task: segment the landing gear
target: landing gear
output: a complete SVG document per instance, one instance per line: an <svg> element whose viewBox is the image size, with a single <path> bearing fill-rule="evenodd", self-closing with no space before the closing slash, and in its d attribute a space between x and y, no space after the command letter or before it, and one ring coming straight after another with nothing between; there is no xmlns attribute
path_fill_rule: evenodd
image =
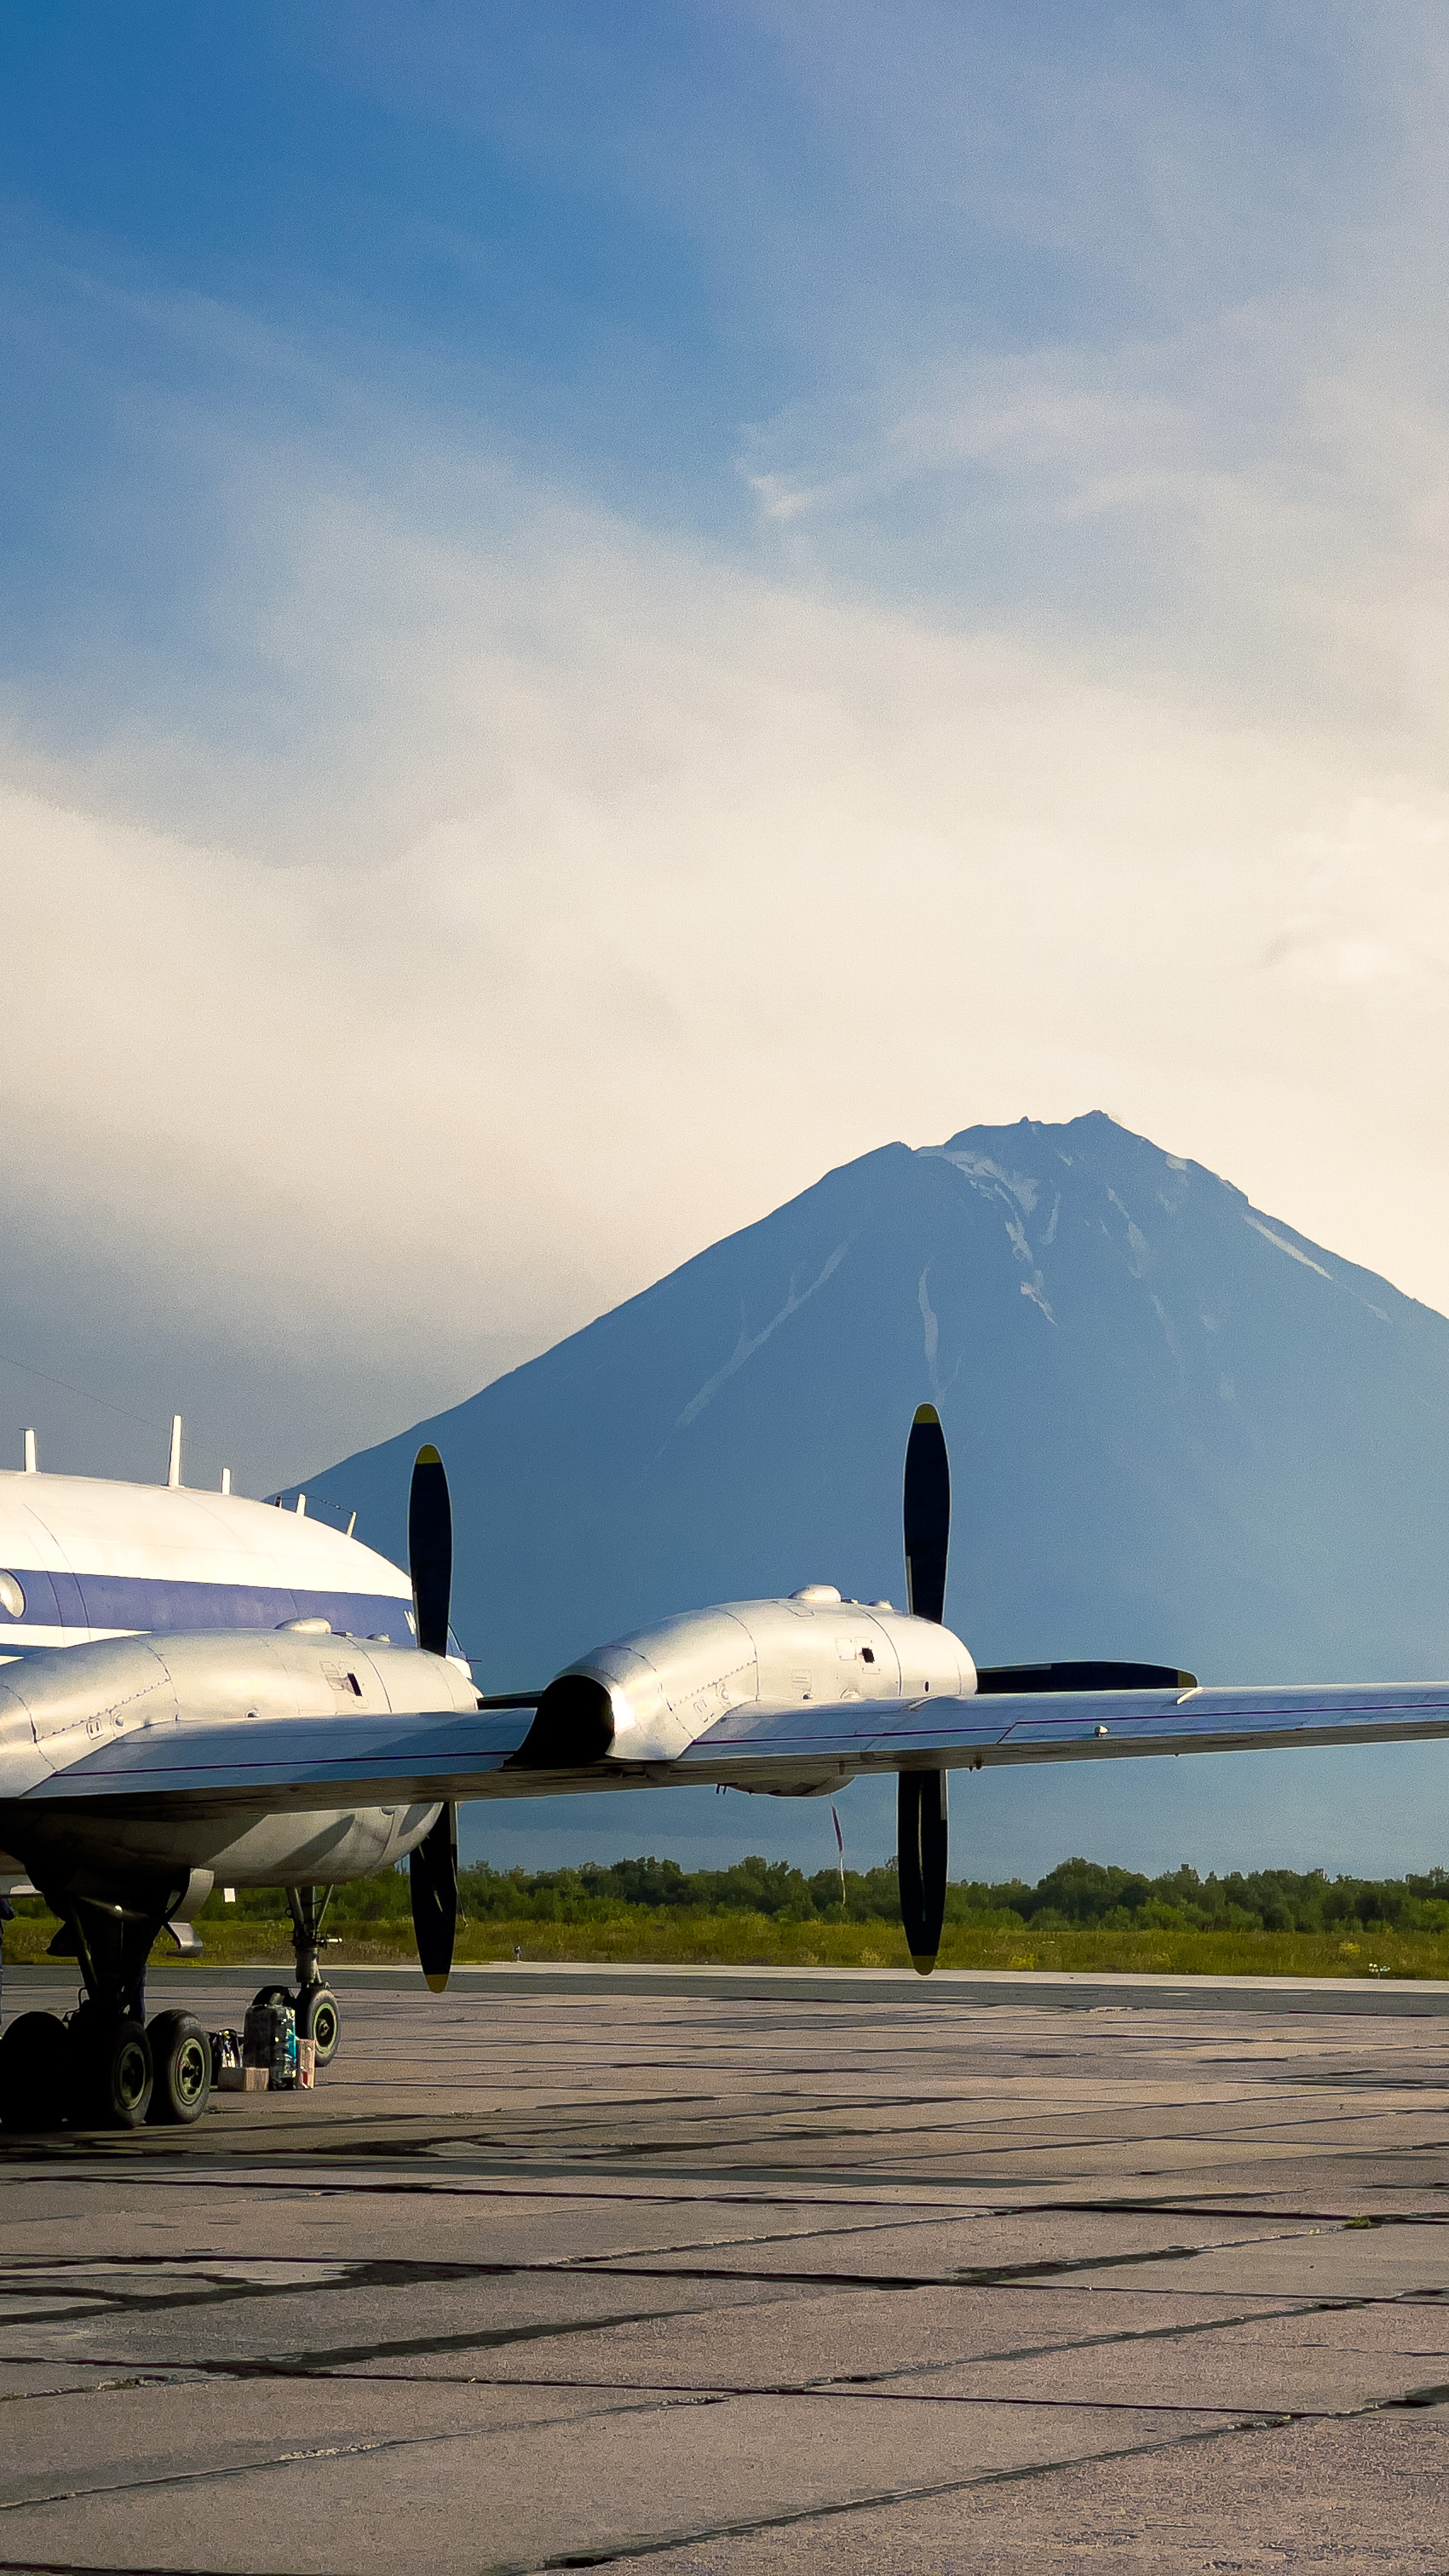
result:
<svg viewBox="0 0 1449 2576"><path fill-rule="evenodd" d="M211 2091L211 2044L209 2034L191 2014L179 2009L169 2009L154 2017L146 2033L152 2057L153 2087L148 2117L156 2124L188 2125L202 2116Z"/></svg>
<svg viewBox="0 0 1449 2576"><path fill-rule="evenodd" d="M137 2128L148 2118L154 2087L153 2058L145 2027L144 1982L150 1948L179 1893L174 1884L160 1883L127 1903L55 1893L49 1899L64 1924L60 1953L78 1959L87 1999L65 2021L48 2014L25 2015L8 2033L0 2059L0 2121L13 2128L55 2128L66 2118L78 2127Z"/></svg>
<svg viewBox="0 0 1449 2576"><path fill-rule="evenodd" d="M311 2039L314 2045L316 2070L319 2074L335 2058L340 2042L340 2011L335 1997L325 1984L318 1982L301 1989L295 1999L298 2039Z"/></svg>
<svg viewBox="0 0 1449 2576"><path fill-rule="evenodd" d="M133 2129L147 2123L189 2126L205 2112L212 2087L211 2037L188 2011L169 2008L145 2023L145 1973L151 1945L179 1896L175 1884L154 1885L148 1901L112 1902L45 1891L64 1928L52 1947L56 1955L78 1960L86 1998L68 2017L42 2011L19 2015L0 2037L0 2128L36 2133L61 2127ZM265 1985L254 2000L260 2006L286 2006L295 2012L298 2037L312 2040L317 2072L333 2062L340 2042L339 2003L319 1974L320 1927L332 1889L305 1887L288 1890L298 1985Z"/></svg>
<svg viewBox="0 0 1449 2576"><path fill-rule="evenodd" d="M257 2003L276 2001L294 2005L298 2039L312 2039L315 2049L315 2066L318 2073L333 2061L340 2043L340 2012L336 1999L319 1975L319 1954L322 1924L332 1892L331 1887L304 1886L287 1889L298 1987L294 1996L284 1989L268 1990L256 1998Z"/></svg>
<svg viewBox="0 0 1449 2576"><path fill-rule="evenodd" d="M286 1892L292 1923L292 1937L298 1986L304 1989L318 1982L318 1953L321 1940L321 1929L332 1891L330 1887L288 1887Z"/></svg>
<svg viewBox="0 0 1449 2576"><path fill-rule="evenodd" d="M144 2126L150 2111L154 2084L154 2067L148 2034L141 2019L108 2011L103 2004L88 2002L72 2018L68 2033L71 2087L70 2116L76 2127L132 2129Z"/></svg>
<svg viewBox="0 0 1449 2576"><path fill-rule="evenodd" d="M19 2131L51 2131L67 2120L78 2128L135 2129L147 2123L191 2123L204 2112L212 2084L210 2036L190 2014L172 2009L156 2016L147 2028L139 2018L88 2000L67 2019L43 2011L17 2018L0 2042L0 2126Z"/></svg>
<svg viewBox="0 0 1449 2576"><path fill-rule="evenodd" d="M0 2038L0 2124L7 2130L42 2131L59 2127L65 2115L69 2096L70 2053L68 2025L58 2016L47 2011L34 2011L18 2016Z"/></svg>
<svg viewBox="0 0 1449 2576"><path fill-rule="evenodd" d="M69 2017L40 2012L21 2016L0 2041L0 2123L10 2130L53 2130L68 2121L77 2128L136 2129L148 2121L198 2117L210 2088L210 2046L206 2035L188 2014L162 2013L147 2031L144 1998L146 1966L151 1946L180 1892L163 1881L125 1903L46 1891L64 1926L53 1949L78 1961L86 1998Z"/></svg>

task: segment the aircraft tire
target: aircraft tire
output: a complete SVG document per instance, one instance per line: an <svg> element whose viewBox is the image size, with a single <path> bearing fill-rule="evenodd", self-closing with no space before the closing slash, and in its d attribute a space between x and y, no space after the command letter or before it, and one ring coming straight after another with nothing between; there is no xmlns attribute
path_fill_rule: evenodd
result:
<svg viewBox="0 0 1449 2576"><path fill-rule="evenodd" d="M189 2012L172 2008L154 2017L146 2030L153 2064L153 2085L148 2116L152 2124L188 2125L200 2118L207 2107L211 2086L211 2049L209 2035Z"/></svg>
<svg viewBox="0 0 1449 2576"><path fill-rule="evenodd" d="M340 2009L334 1995L324 1983L319 1982L299 1991L296 1998L296 2022L299 2039L310 2038L314 2041L316 2069L319 2073L334 2060L340 2044Z"/></svg>
<svg viewBox="0 0 1449 2576"><path fill-rule="evenodd" d="M67 2027L58 2015L44 2011L30 2011L13 2021L0 2039L0 2125L8 2130L45 2131L61 2127L68 2104L71 2057Z"/></svg>
<svg viewBox="0 0 1449 2576"><path fill-rule="evenodd" d="M83 2007L71 2023L72 2123L79 2127L130 2130L146 2124L152 2098L154 2075L151 2051L144 2025L132 2017L98 2013L93 2007Z"/></svg>

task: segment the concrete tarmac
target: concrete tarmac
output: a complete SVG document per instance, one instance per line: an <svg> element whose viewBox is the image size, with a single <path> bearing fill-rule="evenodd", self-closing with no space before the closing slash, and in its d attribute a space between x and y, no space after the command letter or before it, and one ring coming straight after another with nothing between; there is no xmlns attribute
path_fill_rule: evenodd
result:
<svg viewBox="0 0 1449 2576"><path fill-rule="evenodd" d="M213 2571L262 2576L597 2567L687 2576L1021 2576L1066 2571L1324 2569L1445 2576L1449 2540L1449 2027L1389 1983L1225 1998L1219 1981L1026 1981L985 2000L979 1979L517 1969L464 1975L433 1999L415 1973L343 1974L344 2048L315 2095L221 2096L195 2129L0 2141L0 2570ZM253 1980L199 1963L153 1977L150 2000L236 2024ZM65 1971L7 1971L6 2014L68 1994Z"/></svg>

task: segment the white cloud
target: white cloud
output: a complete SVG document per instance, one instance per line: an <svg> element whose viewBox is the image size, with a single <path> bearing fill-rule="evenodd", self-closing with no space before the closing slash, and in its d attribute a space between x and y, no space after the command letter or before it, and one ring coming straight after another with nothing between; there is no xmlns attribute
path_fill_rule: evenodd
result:
<svg viewBox="0 0 1449 2576"><path fill-rule="evenodd" d="M1436 778L1380 772L1373 739L1229 722L1149 681L1100 676L1080 648L1028 646L745 576L542 492L490 482L488 508L423 518L297 458L242 475L250 581L236 651L308 698L294 744L257 759L222 694L206 731L140 727L86 765L86 812L16 786L0 810L7 934L28 965L7 1005L12 1192L68 1179L79 1231L102 1226L140 1273L178 1266L246 1342L277 1332L376 1354L407 1334L434 1369L466 1368L472 1335L558 1330L891 1134L925 1143L975 1118L1067 1115L1098 1104L1228 1172L1267 1209L1449 1304L1449 1222L1415 1177L1442 1159L1446 796ZM124 801L167 815L167 830L107 819L107 757ZM463 489L453 460L439 456L434 491Z"/></svg>
<svg viewBox="0 0 1449 2576"><path fill-rule="evenodd" d="M1405 9L1366 56L1344 8L1321 13L1342 94L1311 142L1275 161L1297 93L1249 113L1227 37L1190 98L1136 62L1053 75L1007 186L995 93L955 11L831 15L801 4L748 11L787 53L869 198L899 174L869 275L838 260L795 344L816 349L810 392L741 440L764 531L754 563L643 529L440 425L421 402L358 387L335 355L204 297L84 291L133 353L114 491L88 490L79 522L161 532L175 490L174 631L129 634L126 582L12 701L0 845L8 947L6 1180L13 1215L107 1258L249 1350L276 1344L335 1382L464 1393L489 1352L555 1334L845 1159L897 1134L928 1143L971 1121L1104 1108L1238 1180L1260 1207L1449 1307L1449 1206L1423 1176L1445 1168L1448 401L1433 323L1444 267L1431 22ZM1088 318L1011 335L951 309L952 260L994 224L1017 248L1073 260ZM801 258L780 263L780 309L826 275L804 213ZM760 260L795 211L765 194Z"/></svg>

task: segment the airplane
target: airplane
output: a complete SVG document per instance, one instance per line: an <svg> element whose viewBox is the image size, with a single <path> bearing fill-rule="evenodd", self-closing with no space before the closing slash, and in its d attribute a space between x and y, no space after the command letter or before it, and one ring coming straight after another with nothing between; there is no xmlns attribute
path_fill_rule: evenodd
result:
<svg viewBox="0 0 1449 2576"><path fill-rule="evenodd" d="M783 1599L728 1603L667 1618L582 1656L535 1693L480 1693L448 1627L454 1541L446 1472L434 1446L418 1450L409 1492L408 1573L304 1513L181 1486L178 1423L164 1489L40 1475L29 1434L24 1472L0 1475L0 1880L22 1871L62 1921L53 1951L77 1959L85 1997L73 2014L22 2013L0 2037L0 2124L13 2129L188 2124L204 2111L212 2077L209 2036L181 2010L145 2019L145 1964L163 1926L187 1924L214 1884L284 1886L291 1916L297 1988L264 1987L258 2000L289 2000L322 2068L336 2052L341 2016L319 1970L322 1917L333 1886L408 1858L419 1960L430 1989L447 1986L457 1919L457 1803L631 1787L723 1786L776 1796L827 1796L861 1774L897 1773L900 1906L912 1965L928 1975L939 1955L948 1867L947 1779L951 1769L1449 1736L1449 1683L1215 1689L1166 1666L1093 1661L982 1668L944 1621L951 1488L945 1438L934 1406L920 1406L908 1434L904 1481L905 1612L812 1582Z"/></svg>

